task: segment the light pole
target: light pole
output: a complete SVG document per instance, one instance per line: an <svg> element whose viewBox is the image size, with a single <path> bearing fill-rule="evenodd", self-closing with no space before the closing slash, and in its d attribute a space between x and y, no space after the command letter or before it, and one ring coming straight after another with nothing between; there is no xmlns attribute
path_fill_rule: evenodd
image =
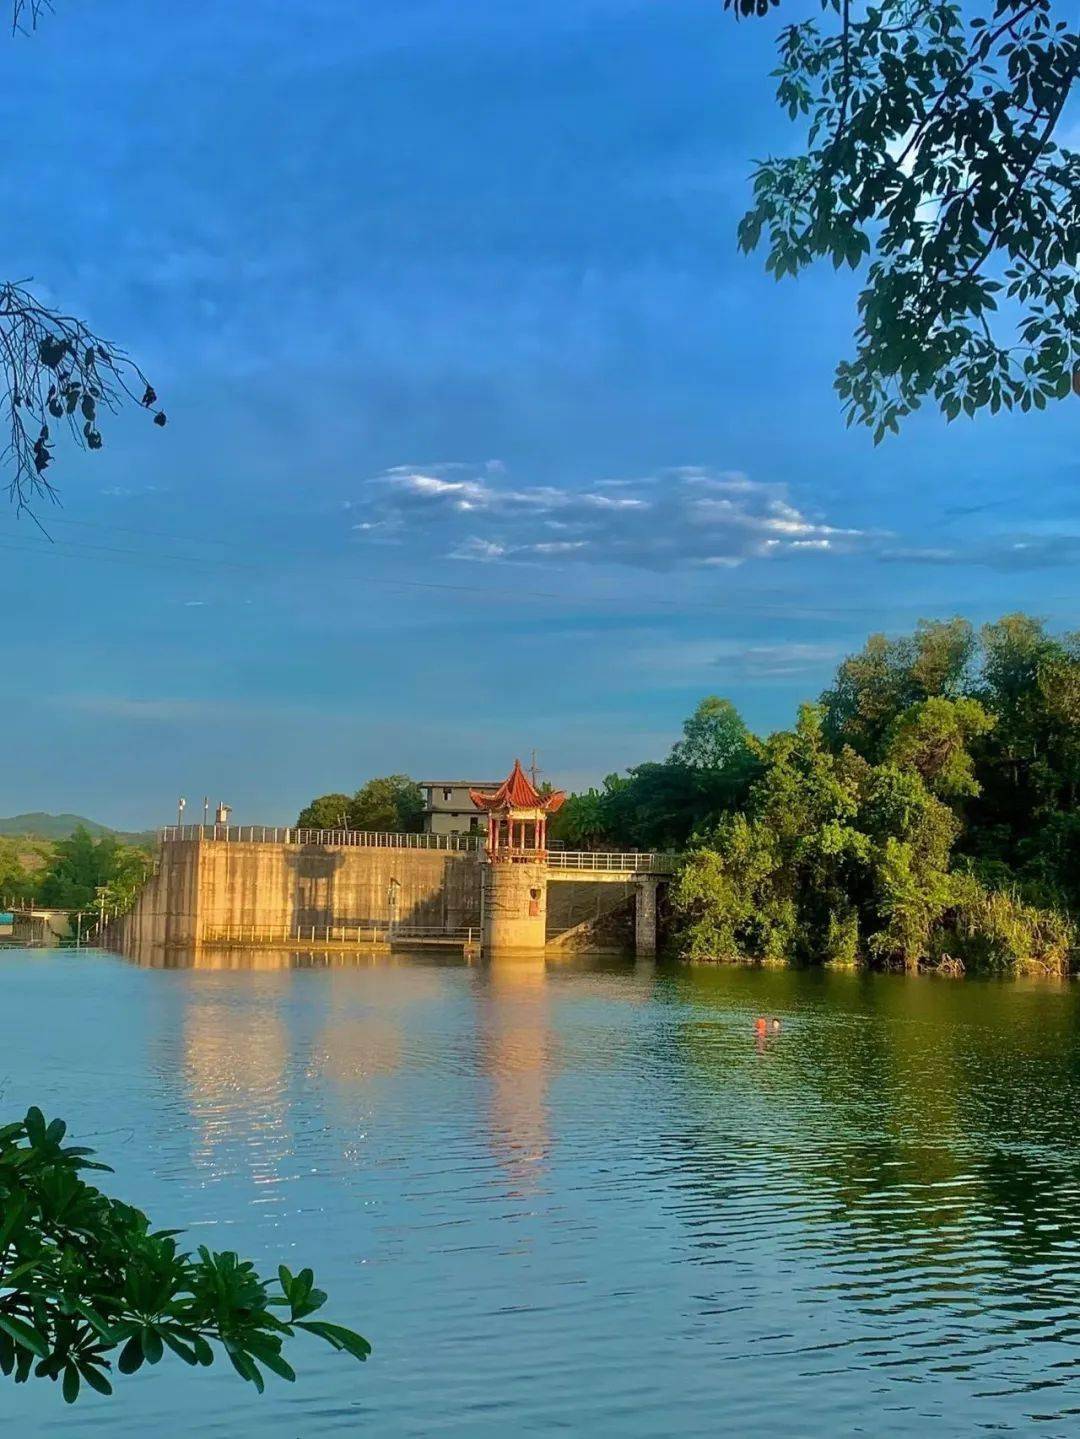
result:
<svg viewBox="0 0 1080 1439"><path fill-rule="evenodd" d="M182 796L178 798L177 817L177 822L178 828L182 826L182 817L186 804L186 799Z"/></svg>

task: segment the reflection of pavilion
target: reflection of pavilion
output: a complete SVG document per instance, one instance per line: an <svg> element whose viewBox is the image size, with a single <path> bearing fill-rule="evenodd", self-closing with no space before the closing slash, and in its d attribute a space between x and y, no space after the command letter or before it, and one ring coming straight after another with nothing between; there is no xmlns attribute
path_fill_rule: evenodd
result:
<svg viewBox="0 0 1080 1439"><path fill-rule="evenodd" d="M547 1094L552 1057L546 968L542 958L493 960L480 971L478 992L478 1042L482 1065L489 1079L488 1126L493 1153L512 1182L516 1194L531 1192L540 1187L550 1149Z"/></svg>

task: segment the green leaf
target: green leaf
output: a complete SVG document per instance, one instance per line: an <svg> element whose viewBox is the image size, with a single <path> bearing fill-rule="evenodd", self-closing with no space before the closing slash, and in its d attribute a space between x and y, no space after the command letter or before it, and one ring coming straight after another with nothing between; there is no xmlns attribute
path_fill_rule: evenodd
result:
<svg viewBox="0 0 1080 1439"><path fill-rule="evenodd" d="M41 1359L48 1357L50 1351L47 1341L38 1331L22 1321L4 1313L0 1313L0 1329L8 1333L18 1346Z"/></svg>
<svg viewBox="0 0 1080 1439"><path fill-rule="evenodd" d="M99 1336L110 1341L113 1339L113 1330L107 1322L90 1303L80 1298L73 1301L74 1309L85 1318Z"/></svg>
<svg viewBox="0 0 1080 1439"><path fill-rule="evenodd" d="M160 1332L165 1344L185 1362L189 1365L194 1366L199 1362L198 1357L193 1347L183 1341L167 1328L163 1327Z"/></svg>
<svg viewBox="0 0 1080 1439"><path fill-rule="evenodd" d="M0 1223L0 1252L4 1249L13 1234L25 1211L28 1203L27 1195L18 1193L3 1210L3 1219Z"/></svg>
<svg viewBox="0 0 1080 1439"><path fill-rule="evenodd" d="M133 1335L127 1342L121 1352L117 1362L117 1366L120 1372L126 1374L131 1374L137 1371L142 1365L144 1361L144 1352L138 1335Z"/></svg>
<svg viewBox="0 0 1080 1439"><path fill-rule="evenodd" d="M148 1362L153 1365L157 1364L163 1356L163 1346L162 1339L156 1329L148 1325L144 1325L140 1335L141 1345L143 1354Z"/></svg>
<svg viewBox="0 0 1080 1439"><path fill-rule="evenodd" d="M294 1382L296 1377L295 1372L282 1356L280 1350L280 1342L273 1339L250 1335L245 1340L247 1350L264 1365L289 1382Z"/></svg>
<svg viewBox="0 0 1080 1439"><path fill-rule="evenodd" d="M324 1339L336 1349L343 1349L361 1360L365 1360L373 1350L371 1344L359 1334L344 1327L324 1321L300 1321L296 1326Z"/></svg>
<svg viewBox="0 0 1080 1439"><path fill-rule="evenodd" d="M86 1360L80 1360L78 1364L79 1370L85 1381L100 1394L108 1396L113 1393L112 1385L102 1370Z"/></svg>
<svg viewBox="0 0 1080 1439"><path fill-rule="evenodd" d="M234 1344L227 1344L227 1350L231 1363L238 1374L247 1381L252 1383L260 1394L264 1392L265 1384L261 1374L256 1364L244 1351Z"/></svg>
<svg viewBox="0 0 1080 1439"><path fill-rule="evenodd" d="M80 1386L80 1372L72 1361L65 1366L62 1387L63 1397L66 1403L71 1404L75 1402L78 1397Z"/></svg>
<svg viewBox="0 0 1080 1439"><path fill-rule="evenodd" d="M32 1106L27 1112L24 1121L27 1136L32 1146L41 1147L44 1143L46 1136L46 1126L43 1114L39 1108Z"/></svg>
<svg viewBox="0 0 1080 1439"><path fill-rule="evenodd" d="M192 1333L190 1337L199 1364L205 1367L210 1367L214 1361L214 1352L208 1342L200 1334Z"/></svg>

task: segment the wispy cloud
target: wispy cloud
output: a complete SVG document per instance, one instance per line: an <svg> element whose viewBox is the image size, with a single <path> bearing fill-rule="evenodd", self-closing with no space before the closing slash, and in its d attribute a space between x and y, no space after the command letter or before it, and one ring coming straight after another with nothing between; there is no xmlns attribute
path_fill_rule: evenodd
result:
<svg viewBox="0 0 1080 1439"><path fill-rule="evenodd" d="M1007 573L1055 568L1075 564L1080 558L1080 533L1034 533L1016 532L987 537L961 544L940 546L896 545L882 549L880 556L885 562L905 564L925 564L943 566L979 566Z"/></svg>
<svg viewBox="0 0 1080 1439"><path fill-rule="evenodd" d="M602 481L578 488L551 485L515 487L496 463L474 468L458 465L396 467L368 481L361 497L350 505L361 516L353 526L358 538L398 539L429 544L432 550L462 561L519 563L556 560L577 564L614 564L661 571L688 564L705 567L734 567L750 559L844 552L864 545L868 535L858 529L834 525L794 504L785 486L758 482L739 472L719 472L699 467L681 467L638 479Z"/></svg>
<svg viewBox="0 0 1080 1439"><path fill-rule="evenodd" d="M747 645L729 656L717 656L717 666L735 665L747 679L782 679L816 672L837 663L845 651L844 645L794 642Z"/></svg>
<svg viewBox="0 0 1080 1439"><path fill-rule="evenodd" d="M723 639L699 638L677 641L668 638L658 643L649 642L639 645L636 654L637 666L647 671L655 681L674 680L680 684L720 687L729 682L779 683L805 676L819 676L823 681L851 646L840 642L809 642L785 640L773 642L737 638Z"/></svg>

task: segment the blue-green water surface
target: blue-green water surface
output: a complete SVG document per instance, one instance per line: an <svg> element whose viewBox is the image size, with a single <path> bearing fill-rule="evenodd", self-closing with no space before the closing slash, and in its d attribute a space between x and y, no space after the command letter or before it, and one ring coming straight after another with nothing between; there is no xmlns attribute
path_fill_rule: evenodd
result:
<svg viewBox="0 0 1080 1439"><path fill-rule="evenodd" d="M308 1342L297 1345L295 1386L271 1378L261 1399L223 1363L193 1374L172 1358L68 1409L53 1384L0 1382L0 1425L13 1436L155 1436L494 1435L892 1435L1080 1432L1080 998L1077 988L801 972L671 968L618 961L475 964L421 957L202 954L197 966L146 967L107 954L0 950L0 1114L17 1116L35 1102L115 1166L108 1186L198 1243L237 1249L266 1266L311 1264L332 1298L326 1316L358 1327L375 1346L364 1367ZM756 1039L755 1015L779 1015L780 1035Z"/></svg>

